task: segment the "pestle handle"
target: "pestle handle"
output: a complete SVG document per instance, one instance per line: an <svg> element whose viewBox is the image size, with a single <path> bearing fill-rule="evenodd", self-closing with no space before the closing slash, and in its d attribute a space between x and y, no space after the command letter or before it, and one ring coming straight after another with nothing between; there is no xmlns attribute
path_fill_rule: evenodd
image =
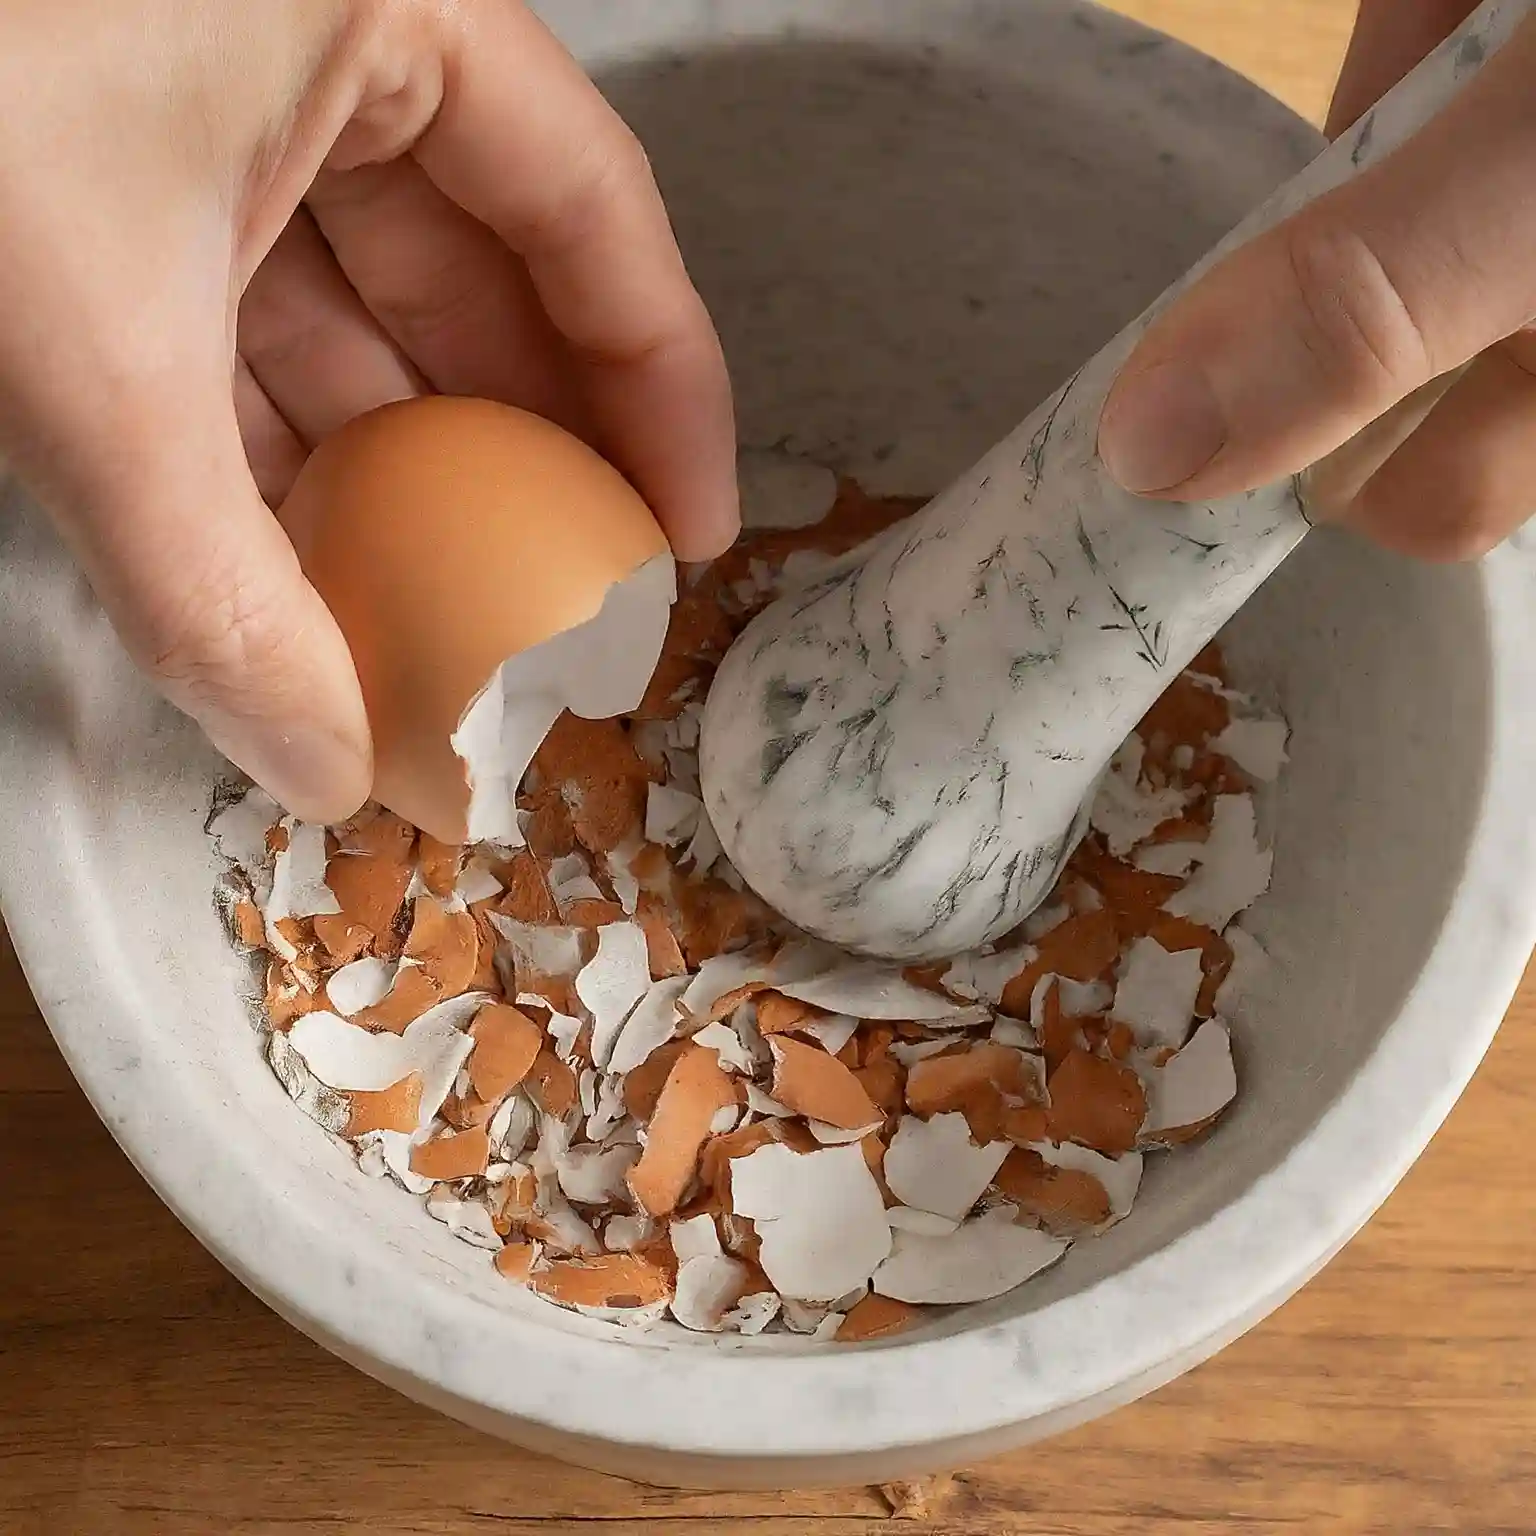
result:
<svg viewBox="0 0 1536 1536"><path fill-rule="evenodd" d="M1405 403L1343 452L1295 479L1218 501L1178 504L1140 500L1110 480L1095 448L1101 408L1120 367L1155 315L1219 258L1387 155L1443 109L1534 8L1536 0L1488 0L1458 32L1099 353L1029 419L923 510L872 541L823 579L774 603L740 635L718 672L704 714L700 767L706 806L729 857L755 891L805 930L855 950L915 960L955 953L1006 934L1046 895L1085 825L1087 804L1110 757L1155 699L1301 540L1308 526L1302 502L1339 498L1429 410L1435 385Z"/></svg>

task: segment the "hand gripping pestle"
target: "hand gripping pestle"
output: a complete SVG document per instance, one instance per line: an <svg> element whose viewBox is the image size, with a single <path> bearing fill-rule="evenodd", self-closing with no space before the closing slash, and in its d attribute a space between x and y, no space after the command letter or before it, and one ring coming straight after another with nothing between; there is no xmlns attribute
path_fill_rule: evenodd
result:
<svg viewBox="0 0 1536 1536"><path fill-rule="evenodd" d="M1214 503L1175 504L1139 499L1111 481L1095 450L1100 412L1118 370L1154 316L1217 259L1393 151L1440 111L1536 7L1536 0L1490 0L1447 42L1068 381L1022 425L925 508L851 554L823 578L774 602L737 638L716 675L703 716L700 769L706 807L728 855L748 885L799 927L855 951L916 961L956 953L1005 935L1045 897L1085 829L1091 795L1114 752L1166 687L1306 535L1309 474ZM1380 463L1434 403L1434 385L1369 429Z"/></svg>

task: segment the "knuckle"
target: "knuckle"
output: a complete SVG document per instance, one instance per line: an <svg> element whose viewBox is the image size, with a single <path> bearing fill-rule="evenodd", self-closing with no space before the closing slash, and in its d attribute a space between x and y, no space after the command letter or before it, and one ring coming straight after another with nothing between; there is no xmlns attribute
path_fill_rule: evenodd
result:
<svg viewBox="0 0 1536 1536"><path fill-rule="evenodd" d="M544 245L580 244L613 206L655 187L649 157L637 136L614 115L609 131L595 137L573 160L566 174L552 185L542 207L535 211L530 221L529 237Z"/></svg>
<svg viewBox="0 0 1536 1536"><path fill-rule="evenodd" d="M1314 358L1321 378L1357 393L1407 392L1434 373L1427 337L1379 256L1359 232L1306 215L1283 224L1276 234L1293 294L1300 338Z"/></svg>
<svg viewBox="0 0 1536 1536"><path fill-rule="evenodd" d="M140 617L131 647L144 671L179 703L195 703L215 697L262 695L271 690L295 644L274 593L254 579L215 568L181 584L175 592L153 603Z"/></svg>
<svg viewBox="0 0 1536 1536"><path fill-rule="evenodd" d="M482 330L487 317L487 291L483 270L476 270L472 260L461 264L445 259L426 272L414 274L409 282L396 282L369 297L369 307L389 332L401 338L407 348L447 337L460 337Z"/></svg>

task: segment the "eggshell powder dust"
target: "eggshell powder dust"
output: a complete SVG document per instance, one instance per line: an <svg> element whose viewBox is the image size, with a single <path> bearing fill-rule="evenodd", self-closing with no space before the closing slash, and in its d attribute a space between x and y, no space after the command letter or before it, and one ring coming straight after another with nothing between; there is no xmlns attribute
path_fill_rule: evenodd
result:
<svg viewBox="0 0 1536 1536"><path fill-rule="evenodd" d="M1003 943L918 969L853 957L797 933L745 889L723 856L698 795L699 716L710 679L731 640L758 610L915 506L871 497L808 466L763 463L767 513L730 553L685 580L650 689L633 713L606 721L559 717L516 794L517 843L447 847L376 806L331 829L294 822L258 789L222 794L208 829L230 871L219 893L236 943L258 964L263 1049L289 1096L367 1175L395 1182L514 1286L619 1327L852 1342L888 1337L921 1323L926 1311L1007 1293L1132 1212L1146 1159L1201 1135L1231 1104L1238 1086L1227 1019L1268 960L1238 919L1270 883L1254 798L1283 770L1287 727L1230 684L1214 647L1177 679L1117 754L1093 805L1090 830L1045 905Z"/></svg>

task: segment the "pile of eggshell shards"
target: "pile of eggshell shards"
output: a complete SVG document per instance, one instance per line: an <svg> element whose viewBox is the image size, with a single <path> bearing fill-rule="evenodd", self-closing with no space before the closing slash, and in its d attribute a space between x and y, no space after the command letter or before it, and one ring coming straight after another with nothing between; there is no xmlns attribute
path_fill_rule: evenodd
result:
<svg viewBox="0 0 1536 1536"><path fill-rule="evenodd" d="M1222 1114L1237 1090L1227 1022L1235 998L1267 960L1234 919L1267 889L1272 857L1257 837L1253 791L1285 762L1286 726L1229 687L1214 649L1177 680L1118 754L1092 812L1092 827L1047 904L1004 944L920 969L850 957L794 932L740 886L701 810L696 757L702 699L723 651L754 611L912 507L843 487L823 524L757 532L685 584L650 693L632 716L599 722L563 716L543 744L517 796L524 846L444 847L382 809L332 828L294 823L257 790L221 805L208 828L231 867L225 899L236 941L264 962L263 1022L269 1063L296 1104L352 1152L365 1173L397 1182L513 1283L559 1305L617 1323L739 1335L784 1332L849 1342L890 1335L920 1321L924 1308L989 1299L1016 1287L1131 1211L1147 1154L1191 1140Z"/></svg>

